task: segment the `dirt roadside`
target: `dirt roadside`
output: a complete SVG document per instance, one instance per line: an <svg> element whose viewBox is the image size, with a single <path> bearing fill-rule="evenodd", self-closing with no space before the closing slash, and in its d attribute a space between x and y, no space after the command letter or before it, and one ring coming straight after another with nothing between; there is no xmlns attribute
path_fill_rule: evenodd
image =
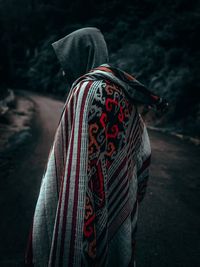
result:
<svg viewBox="0 0 200 267"><path fill-rule="evenodd" d="M7 130L7 138L4 139L4 152L0 152L0 186L1 190L0 199L1 218L5 218L0 223L0 267L13 266L23 266L24 253L35 206L39 192L40 184L46 163L48 155L61 112L63 106L62 102L39 96L32 93L24 93L19 98L20 104L27 104L33 108L32 113L26 116L23 114L26 119L20 118L19 126L16 131L16 127Z"/></svg>

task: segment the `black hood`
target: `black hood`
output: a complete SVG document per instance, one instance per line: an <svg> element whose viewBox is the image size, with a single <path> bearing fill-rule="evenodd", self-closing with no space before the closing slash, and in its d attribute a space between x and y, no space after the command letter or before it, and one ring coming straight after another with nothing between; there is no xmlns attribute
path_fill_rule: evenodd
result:
<svg viewBox="0 0 200 267"><path fill-rule="evenodd" d="M107 46L103 36L100 30L96 28L92 27L87 27L89 28L84 28L77 30L73 32L61 39L53 43L52 45L60 63L62 67L65 72L70 84L72 84L75 80L89 71L89 70L99 66L100 65L108 62L108 55Z"/></svg>

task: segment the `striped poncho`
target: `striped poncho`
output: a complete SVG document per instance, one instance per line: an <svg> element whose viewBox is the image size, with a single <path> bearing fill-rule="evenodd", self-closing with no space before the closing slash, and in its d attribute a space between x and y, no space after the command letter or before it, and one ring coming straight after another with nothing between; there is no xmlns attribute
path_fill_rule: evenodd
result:
<svg viewBox="0 0 200 267"><path fill-rule="evenodd" d="M134 266L134 251L138 209L138 203L143 199L148 178L148 169L150 161L151 148L146 127L136 107L128 97L121 79L115 76L111 68L102 65L79 79L73 84L65 104L49 157L47 167L43 178L34 216L28 252L27 264L38 266L63 266L67 267L94 266L124 267ZM127 75L127 82L135 79Z"/></svg>

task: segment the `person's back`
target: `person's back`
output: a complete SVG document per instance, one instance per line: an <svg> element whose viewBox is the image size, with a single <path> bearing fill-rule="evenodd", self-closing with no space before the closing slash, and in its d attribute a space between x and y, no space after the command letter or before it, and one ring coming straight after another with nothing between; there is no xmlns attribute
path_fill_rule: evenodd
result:
<svg viewBox="0 0 200 267"><path fill-rule="evenodd" d="M148 177L148 168L150 161L151 150L146 128L135 106L126 95L123 88L117 84L106 79L101 81L96 88L90 111L88 116L89 134L89 147L88 164L89 168L88 177L90 177L90 181L88 185L86 201L84 227L84 258L85 266L133 266L134 260L135 232L136 232L138 203L143 198Z"/></svg>
<svg viewBox="0 0 200 267"><path fill-rule="evenodd" d="M34 216L33 225L27 263L39 266L134 266L134 256L135 236L137 220L138 203L143 199L147 182L151 151L149 139L145 125L137 109L136 101L151 105L158 103L159 98L146 90L138 81L128 74L107 64L99 66L95 63L92 69L87 67L82 76L75 80L66 101L49 158L47 168L43 178ZM106 60L106 50L100 61Z"/></svg>

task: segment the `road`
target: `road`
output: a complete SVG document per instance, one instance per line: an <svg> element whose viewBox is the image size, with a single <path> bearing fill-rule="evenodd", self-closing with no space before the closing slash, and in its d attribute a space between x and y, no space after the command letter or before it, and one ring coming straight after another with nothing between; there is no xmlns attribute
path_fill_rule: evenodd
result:
<svg viewBox="0 0 200 267"><path fill-rule="evenodd" d="M138 226L138 237L137 250L138 262L137 267L195 267L200 266L200 153L199 149L193 145L184 142L176 137L152 131L149 131L152 149L152 159L151 172L148 190L145 199L140 208Z"/></svg>
<svg viewBox="0 0 200 267"><path fill-rule="evenodd" d="M23 266L24 253L36 203L39 191L41 180L53 139L60 115L62 110L63 104L62 102L54 100L34 94L30 94L26 93L25 96L30 98L35 104L36 111L33 122L33 136L32 140L21 147L21 146L15 151L11 151L12 155L8 157L7 169L4 166L4 171L0 170L1 175L0 184L1 191L0 202L1 218L5 219L1 220L0 229L0 267L19 267Z"/></svg>
<svg viewBox="0 0 200 267"><path fill-rule="evenodd" d="M175 137L162 133L149 130L150 139L152 148L152 156L151 175L146 196L140 207L139 214L137 242L137 267L196 267L200 266L200 197L199 191L200 187L200 157L199 148L191 144L182 141ZM28 94L36 106L36 112L33 127L33 138L34 142L22 147L13 155L8 172L3 177L0 182L1 189L3 193L0 198L1 218L0 237L0 266L23 266L23 257L30 225L39 191L42 176L63 105L63 103L52 99L33 94Z"/></svg>

